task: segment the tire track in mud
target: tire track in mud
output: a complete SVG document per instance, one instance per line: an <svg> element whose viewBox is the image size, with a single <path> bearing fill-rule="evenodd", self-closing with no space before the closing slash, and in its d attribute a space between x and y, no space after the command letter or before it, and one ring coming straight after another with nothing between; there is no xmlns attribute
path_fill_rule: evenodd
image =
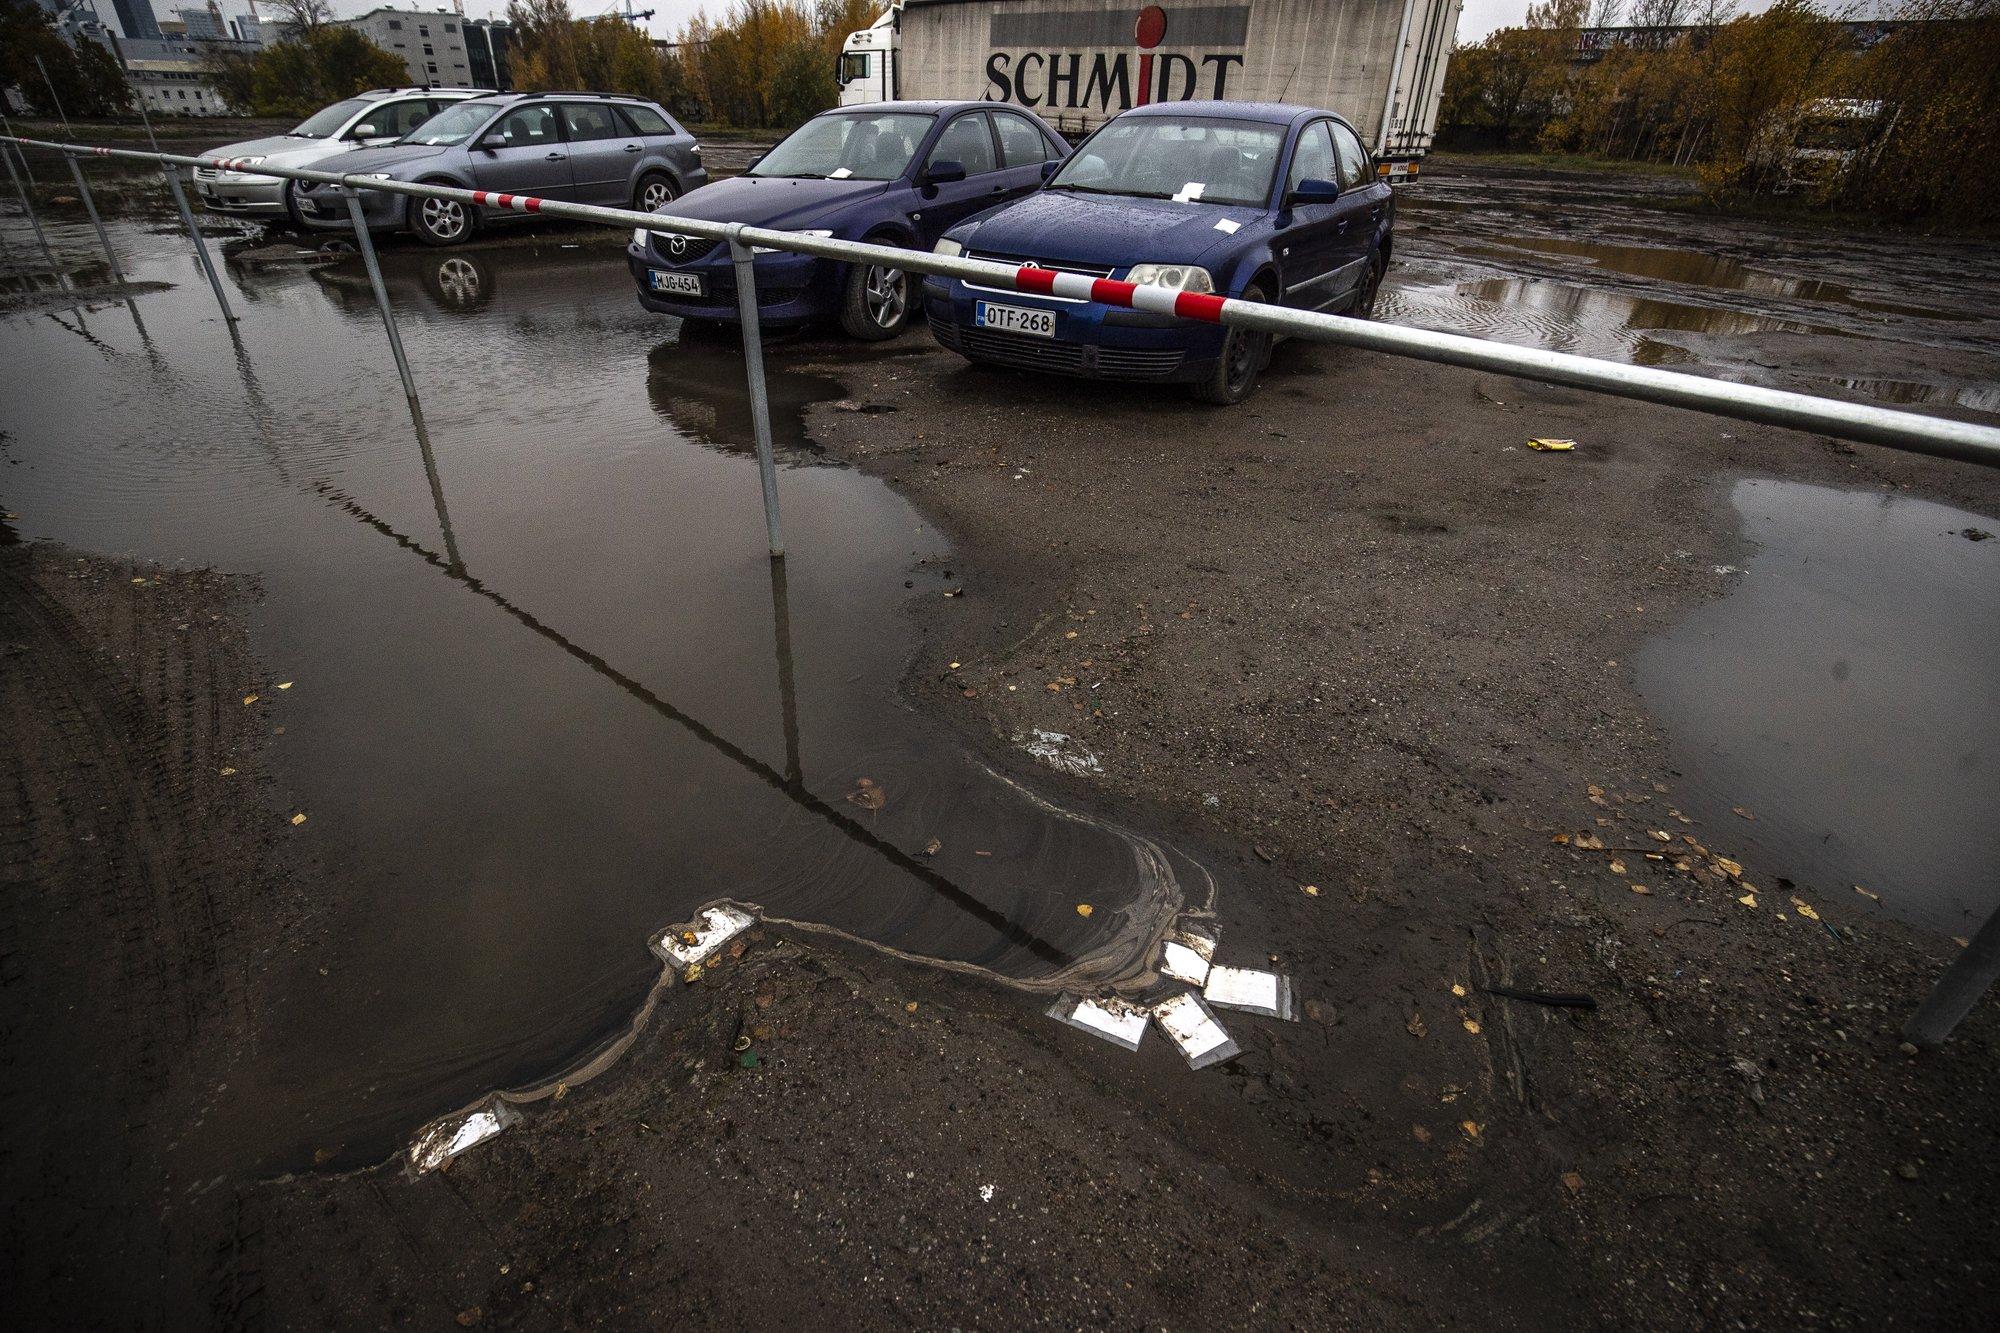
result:
<svg viewBox="0 0 2000 1333"><path fill-rule="evenodd" d="M180 1323L206 1308L224 1193L205 1197L200 1164L175 1151L223 1093L232 1063L251 1039L253 964L290 918L278 858L283 816L264 807L253 754L262 724L252 708L228 712L237 683L255 677L240 627L219 609L246 591L239 582L208 571L145 571L37 545L0 549L0 826L0 1107L11 1130L0 1143L0 1242L16 1266L13 1305L24 1325Z"/></svg>

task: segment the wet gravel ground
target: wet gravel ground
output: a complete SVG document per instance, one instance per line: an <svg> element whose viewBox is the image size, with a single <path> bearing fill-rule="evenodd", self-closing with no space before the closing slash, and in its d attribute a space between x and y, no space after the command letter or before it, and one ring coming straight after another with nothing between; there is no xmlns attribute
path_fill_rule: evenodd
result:
<svg viewBox="0 0 2000 1333"><path fill-rule="evenodd" d="M1135 1056L1055 1024L1027 997L770 928L695 985L673 985L628 1056L442 1172L410 1184L395 1169L269 1182L233 1191L183 1315L230 1324L764 1326L802 1318L979 1326L1121 1324L1966 1326L1988 1322L1997 1297L2000 1017L1989 998L1941 1055L1903 1053L1896 1029L1955 949L1837 883L1804 883L1740 853L1740 831L1682 810L1668 742L1632 683L1637 646L1728 586L1715 570L1745 556L1726 494L1743 475L1905 493L2000 517L2000 481L1973 469L1467 372L1294 344L1281 349L1260 397L1239 409L1198 410L1173 395L975 370L917 337L857 370L835 342L801 338L778 354L844 378L848 398L808 412L815 443L890 480L951 532L964 595L909 603L924 640L904 693L995 763L1081 805L1172 837L1224 872L1221 962L1276 965L1296 981L1298 1022L1227 1015L1244 1055L1196 1075L1154 1034ZM1039 770L1019 742L1036 728L1072 736L1101 772ZM1865 354L1897 379L1927 379L1923 342L1867 341ZM1737 360L1778 360L1804 334L1731 334ZM1590 994L1594 1012L1501 998L1492 987ZM1397 287L1465 256L1410 244ZM1528 435L1574 436L1575 454L1531 453ZM162 696L150 705L167 715L208 701Z"/></svg>

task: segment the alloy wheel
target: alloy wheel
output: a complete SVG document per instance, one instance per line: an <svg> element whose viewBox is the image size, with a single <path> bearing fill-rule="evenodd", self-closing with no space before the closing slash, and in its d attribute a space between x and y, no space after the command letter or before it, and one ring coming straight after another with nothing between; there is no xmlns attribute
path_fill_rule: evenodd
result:
<svg viewBox="0 0 2000 1333"><path fill-rule="evenodd" d="M449 240L458 238L466 230L466 214L462 205L455 201L431 198L422 202L422 220L426 229L439 239Z"/></svg>
<svg viewBox="0 0 2000 1333"><path fill-rule="evenodd" d="M675 198L674 190L669 183L659 180L654 180L646 183L642 188L640 200L640 211L656 211Z"/></svg>
<svg viewBox="0 0 2000 1333"><path fill-rule="evenodd" d="M886 329L894 328L901 322L908 305L908 277L901 270L879 267L869 269L866 282L866 301L870 316L879 327Z"/></svg>

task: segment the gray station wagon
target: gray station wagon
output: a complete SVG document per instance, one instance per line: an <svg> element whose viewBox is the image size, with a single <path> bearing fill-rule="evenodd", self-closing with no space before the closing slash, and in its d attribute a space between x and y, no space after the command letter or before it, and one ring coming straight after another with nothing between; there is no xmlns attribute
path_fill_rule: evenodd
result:
<svg viewBox="0 0 2000 1333"><path fill-rule="evenodd" d="M338 170L356 175L650 211L707 182L699 145L662 107L642 99L591 93L494 94L462 101L432 117L395 144L343 155ZM410 231L433 246L464 242L484 224L522 215L510 210L364 191L360 201L370 231ZM312 230L351 231L348 205L332 185L310 185L295 193L303 223Z"/></svg>

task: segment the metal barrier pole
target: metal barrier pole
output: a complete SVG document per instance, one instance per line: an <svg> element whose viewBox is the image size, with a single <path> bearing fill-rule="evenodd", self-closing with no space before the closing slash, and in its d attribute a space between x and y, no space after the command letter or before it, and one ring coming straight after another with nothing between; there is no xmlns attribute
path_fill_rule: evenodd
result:
<svg viewBox="0 0 2000 1333"><path fill-rule="evenodd" d="M68 283L66 271L59 265L36 214L27 189L15 168L13 156L6 155L8 173L16 190L34 233L51 271L57 277L59 285L67 287Z"/></svg>
<svg viewBox="0 0 2000 1333"><path fill-rule="evenodd" d="M193 243L198 262L208 278L225 320L232 323L236 321L217 271L208 252L179 180L177 170L170 166L163 166L163 173L179 213Z"/></svg>
<svg viewBox="0 0 2000 1333"><path fill-rule="evenodd" d="M65 158L87 213L96 230L105 251L114 282L122 286L125 280L106 228L94 203L94 198L76 156L72 153L65 153Z"/></svg>
<svg viewBox="0 0 2000 1333"><path fill-rule="evenodd" d="M21 168L31 185L36 183L26 158L24 151L17 142L12 147L15 154L19 157ZM11 125L4 112L0 112L0 127L11 140L15 137L12 130Z"/></svg>
<svg viewBox="0 0 2000 1333"><path fill-rule="evenodd" d="M789 615L787 564L784 560L772 560L770 569L780 701L781 727L785 748L785 775L788 783L798 787L803 781L794 668Z"/></svg>
<svg viewBox="0 0 2000 1333"><path fill-rule="evenodd" d="M782 535L754 271L753 251L740 240L741 224L731 223L726 233L734 268L754 434L762 486L770 555L775 559L784 558L785 550Z"/></svg>
<svg viewBox="0 0 2000 1333"><path fill-rule="evenodd" d="M340 192L346 199L356 238L382 317L392 351L408 399L414 409L418 402L418 395L390 303L360 201L359 192L350 187L342 187Z"/></svg>
<svg viewBox="0 0 2000 1333"><path fill-rule="evenodd" d="M1959 1023L2000 976L2000 909L1996 909L1935 985L1932 992L1906 1024L1903 1036L1913 1044L1931 1050L1941 1045Z"/></svg>

